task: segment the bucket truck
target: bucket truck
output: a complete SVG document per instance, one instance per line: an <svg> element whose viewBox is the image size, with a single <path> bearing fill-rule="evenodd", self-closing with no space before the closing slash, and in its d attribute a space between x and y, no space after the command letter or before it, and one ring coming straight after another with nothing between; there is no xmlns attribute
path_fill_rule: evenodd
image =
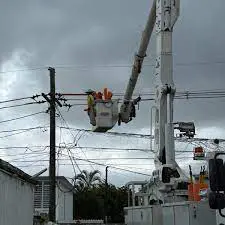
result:
<svg viewBox="0 0 225 225"><path fill-rule="evenodd" d="M188 202L187 194L188 184L188 178L179 167L175 160L174 129L179 130L181 135L185 135L190 138L194 137L195 133L195 125L191 122L173 122L173 103L176 90L173 79L172 35L174 26L179 16L180 8L180 0L153 0L153 4L144 30L138 52L135 56L132 71L120 109L118 111L118 100L96 100L96 126L92 129L96 132L105 132L115 126L115 124L128 123L135 117L135 105L142 99L139 97L132 100L133 93L139 76L146 53L150 38L154 28L156 33L156 58L154 75L155 83L155 103L154 107L155 111L154 130L155 169L150 180L145 186L143 196L148 198L143 201L145 205L136 207L133 205L125 208L125 217L126 223L131 225L138 224L163 225L173 224L180 225L188 224L211 225L219 224L218 216L215 211L209 208L219 209L221 215L221 208L225 208L225 194L220 194L219 191L225 191L225 183L224 178L220 180L216 179L217 176L221 177L225 170L222 162L215 159L211 163L211 182L217 183L213 186L209 207L208 202ZM224 224L220 217L220 224ZM132 195L133 203L134 205L134 195ZM136 184L131 182L133 186Z"/></svg>
<svg viewBox="0 0 225 225"><path fill-rule="evenodd" d="M155 185L154 192L160 191L161 195L154 193L162 202L166 202L171 201L167 199L168 194L161 194L170 192L171 190L180 196L184 196L187 189L187 178L178 165L175 160L174 137L173 110L173 102L176 89L173 80L173 67L172 44L172 38L173 28L179 16L179 10L180 4L179 0L154 0L153 5L150 11L145 28L143 32L139 48L137 53L135 56L131 74L122 103L119 114L116 109L118 106L116 100L111 100L111 103L103 100L98 100L96 103L96 125L93 130L97 132L105 132L113 127L117 121L120 126L121 123L129 123L135 115L135 105L142 99L139 97L133 100L132 99L133 93L140 73L141 73L142 66L154 27L156 32L156 59L154 76L155 80L155 122L154 126L155 130L154 134L155 140L154 144L156 153L155 161L156 169L153 173L153 175ZM176 123L178 129L189 135L194 135L194 125L191 123Z"/></svg>
<svg viewBox="0 0 225 225"><path fill-rule="evenodd" d="M217 186L213 185L210 201L210 207L207 201L203 202L189 202L187 192L189 180L175 161L174 129L180 130L180 135L184 135L190 138L194 137L195 133L195 127L193 122L173 122L173 103L176 90L173 80L173 67L172 40L173 28L179 16L180 10L180 0L153 0L153 4L149 14L145 28L143 32L138 52L135 56L131 74L119 112L118 107L118 99L114 100L96 100L96 126L92 127L94 132L105 132L115 126L115 124L128 123L136 116L135 107L141 99L140 97L132 100L133 93L139 76L146 53L151 35L155 26L156 38L156 58L154 75L155 85L155 103L154 107L155 111L154 130L155 169L152 174L150 181L145 184L143 196L148 198L141 202L145 205L136 207L133 205L125 208L125 216L126 224L134 225L135 224L165 225L172 224L181 225L185 224L212 225L217 224L222 221L224 225L224 220L219 219L215 211L210 208L220 209L221 216L221 208L225 208L225 194L220 194L219 191L225 191L225 183L224 179L219 180L214 178L223 173L225 168L221 161L211 161L211 176ZM131 182L133 189L136 182ZM134 195L132 195L133 203L134 205ZM218 166L215 166L217 162Z"/></svg>

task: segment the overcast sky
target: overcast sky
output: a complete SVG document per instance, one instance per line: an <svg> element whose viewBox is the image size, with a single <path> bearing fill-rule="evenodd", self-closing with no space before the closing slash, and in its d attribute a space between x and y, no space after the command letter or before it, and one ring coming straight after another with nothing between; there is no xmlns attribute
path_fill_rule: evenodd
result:
<svg viewBox="0 0 225 225"><path fill-rule="evenodd" d="M47 69L29 71L30 68L49 66L56 66L56 80L57 92L66 93L80 93L89 88L98 89L109 88L114 92L124 93L130 75L133 56L137 50L141 35L152 1L148 0L111 0L56 0L52 1L41 0L37 1L21 0L17 1L3 0L0 3L0 26L1 30L0 53L0 68L2 72L24 69L24 71L0 74L0 101L19 97L30 96L43 92L48 93L49 89L49 78ZM181 0L181 14L175 26L173 35L174 67L174 79L177 90L185 91L216 89L224 89L225 79L224 73L225 63L224 41L225 27L221 25L225 18L223 10L225 6L224 0L217 0L215 4L208 0L191 1ZM224 137L224 111L225 99L198 99L194 100L175 100L175 121L194 121L196 125L199 136L209 138ZM149 140L116 137L85 134L79 141L80 146L128 147L149 148ZM2 146L48 145L48 131L37 130L8 137L1 138ZM142 102L136 119L127 125L113 129L119 132L136 132L149 134L151 102ZM84 106L72 107L68 113L66 108L61 110L63 115L69 126L73 127L90 129L88 118L84 111ZM48 114L1 124L0 131L32 127L49 124ZM0 110L0 119L5 120L47 109L47 104L34 106L26 106ZM136 87L136 93L153 92L153 66L145 66ZM133 153L105 152L84 150L87 158L128 157L145 157L154 155L139 152ZM143 177L130 173L125 173L112 169L111 181L120 185L131 179L143 179ZM155 35L152 36L145 64L150 65L154 64L155 54ZM139 160L136 167L141 167L140 172L147 173L153 168L151 160ZM72 166L60 166L59 174L69 177L73 176ZM6 155L24 152L24 150L1 150L1 158L11 160L13 159ZM33 174L45 166L34 166L28 168L20 167ZM73 142L73 138L70 132L63 131L63 135L67 143ZM75 156L84 158L84 153L74 149ZM26 154L26 159L34 160L38 158ZM39 153L38 157L48 159L47 151L43 156ZM57 143L63 142L58 131ZM134 163L134 161L123 160L118 163ZM131 169L132 166L125 165L120 167ZM82 164L81 168L93 169ZM94 168L99 168L103 171L104 167L94 166ZM101 163L107 164L107 160L102 160ZM18 155L14 159L22 158ZM148 164L144 168L141 164ZM59 127L61 122L57 119ZM75 136L77 131L72 131ZM114 160L110 163L119 162ZM125 178L129 174L129 178Z"/></svg>

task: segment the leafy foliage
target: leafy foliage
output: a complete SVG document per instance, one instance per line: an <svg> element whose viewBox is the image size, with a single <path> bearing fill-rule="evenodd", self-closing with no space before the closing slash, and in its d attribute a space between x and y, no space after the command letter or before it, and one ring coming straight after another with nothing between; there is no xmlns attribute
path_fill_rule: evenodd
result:
<svg viewBox="0 0 225 225"><path fill-rule="evenodd" d="M124 212L123 208L127 206L127 188L123 187L118 188L111 184L107 185L107 193L106 191L106 187L99 175L99 171L93 171L89 173L86 171L82 171L82 174L77 174L76 192L74 195L74 219L104 219L105 212L104 210L106 205L107 208L108 221L114 223L124 223Z"/></svg>
<svg viewBox="0 0 225 225"><path fill-rule="evenodd" d="M88 189L97 185L100 183L101 183L100 171L96 170L89 172L86 170L81 170L82 173L78 174L75 178L76 182L76 188L79 190L84 190L82 189L86 188Z"/></svg>

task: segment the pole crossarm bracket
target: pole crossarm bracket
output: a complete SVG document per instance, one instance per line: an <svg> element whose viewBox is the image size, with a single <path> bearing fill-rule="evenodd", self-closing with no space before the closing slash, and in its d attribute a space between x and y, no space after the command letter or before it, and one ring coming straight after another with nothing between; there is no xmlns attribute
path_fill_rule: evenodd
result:
<svg viewBox="0 0 225 225"><path fill-rule="evenodd" d="M52 101L46 94L42 93L42 95L46 100L47 102L51 104L51 100ZM62 107L62 105L59 101L59 100L55 98L55 102L61 107Z"/></svg>

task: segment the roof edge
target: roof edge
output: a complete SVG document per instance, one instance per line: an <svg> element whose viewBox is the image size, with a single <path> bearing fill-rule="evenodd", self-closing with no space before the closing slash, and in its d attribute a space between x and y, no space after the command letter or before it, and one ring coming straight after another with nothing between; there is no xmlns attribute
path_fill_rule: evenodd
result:
<svg viewBox="0 0 225 225"><path fill-rule="evenodd" d="M0 160L0 169L1 169L9 174L11 174L11 176L15 176L15 175L22 180L34 185L36 185L38 182L29 175L18 168L5 161L1 159Z"/></svg>

